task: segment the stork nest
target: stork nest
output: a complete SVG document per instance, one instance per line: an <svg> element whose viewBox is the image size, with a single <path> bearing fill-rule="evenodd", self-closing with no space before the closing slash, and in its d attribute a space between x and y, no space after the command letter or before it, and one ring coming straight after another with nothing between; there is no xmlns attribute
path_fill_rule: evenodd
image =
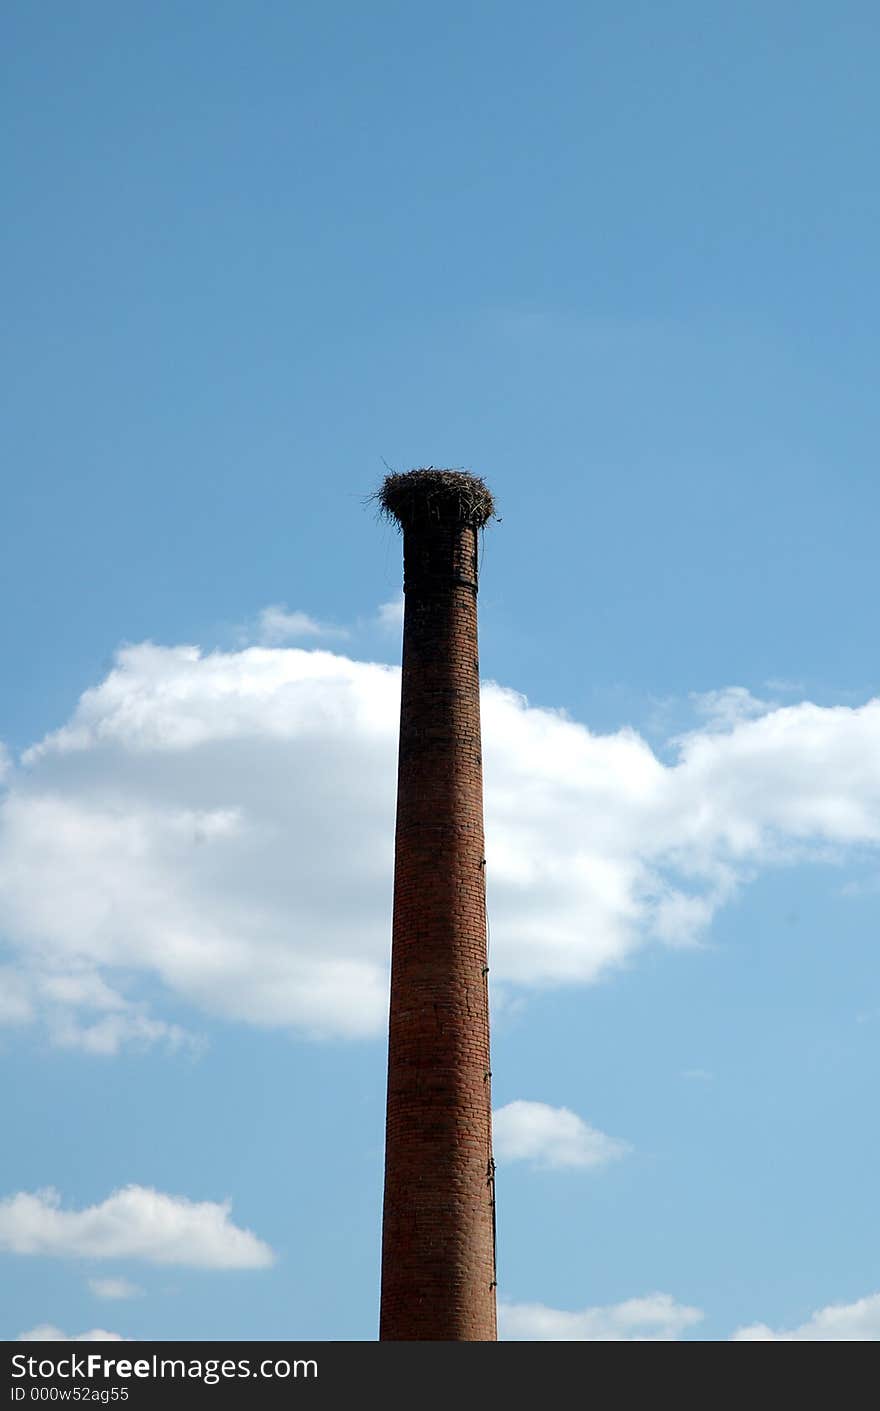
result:
<svg viewBox="0 0 880 1411"><path fill-rule="evenodd" d="M403 473L391 473L387 475L380 489L373 498L377 501L382 515L395 521L401 529L428 520L469 525L481 529L496 512L493 496L483 480L467 471L453 470L440 470L429 467L416 469Z"/></svg>

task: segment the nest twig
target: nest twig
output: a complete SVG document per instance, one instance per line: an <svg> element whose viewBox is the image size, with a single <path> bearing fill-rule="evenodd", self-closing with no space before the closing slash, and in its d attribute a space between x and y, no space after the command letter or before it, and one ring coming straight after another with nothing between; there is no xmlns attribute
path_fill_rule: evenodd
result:
<svg viewBox="0 0 880 1411"><path fill-rule="evenodd" d="M401 529L425 520L472 525L481 529L496 512L493 497L483 479L466 471L437 469L428 466L403 473L392 472L386 476L378 492L371 498L378 503L380 512L383 516L396 522Z"/></svg>

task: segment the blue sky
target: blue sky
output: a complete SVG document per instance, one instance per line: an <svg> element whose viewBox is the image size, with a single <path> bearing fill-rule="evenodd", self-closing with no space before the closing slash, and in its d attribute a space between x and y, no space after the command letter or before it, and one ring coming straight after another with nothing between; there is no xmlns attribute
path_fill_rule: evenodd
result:
<svg viewBox="0 0 880 1411"><path fill-rule="evenodd" d="M468 466L491 483L502 518L486 530L480 603L499 1160L499 1278L506 1337L602 1340L880 1340L873 1209L879 1147L870 1125L880 1016L877 964L880 721L873 600L877 514L877 12L871 4L475 4L93 3L5 6L3 18L3 472L0 738L9 753L0 813L4 1163L0 1199L1 1333L108 1331L129 1338L374 1339L376 1331L400 549L365 501L389 466Z"/></svg>

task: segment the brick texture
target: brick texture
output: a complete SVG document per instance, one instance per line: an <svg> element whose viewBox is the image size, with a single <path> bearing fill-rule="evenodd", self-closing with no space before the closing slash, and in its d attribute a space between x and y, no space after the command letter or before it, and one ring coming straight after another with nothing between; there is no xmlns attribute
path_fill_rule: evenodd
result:
<svg viewBox="0 0 880 1411"><path fill-rule="evenodd" d="M485 883L477 616L477 530L450 511L449 517L404 525L405 606L395 862L380 1340L496 1340L494 1213L485 902Z"/></svg>

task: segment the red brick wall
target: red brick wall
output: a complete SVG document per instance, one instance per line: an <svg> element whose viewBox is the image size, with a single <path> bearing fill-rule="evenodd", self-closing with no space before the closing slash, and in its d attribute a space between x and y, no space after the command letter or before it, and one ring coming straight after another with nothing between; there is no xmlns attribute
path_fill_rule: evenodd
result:
<svg viewBox="0 0 880 1411"><path fill-rule="evenodd" d="M395 868L380 1340L496 1340L491 1114L477 609L477 535L472 525L426 521L404 529L405 609Z"/></svg>

